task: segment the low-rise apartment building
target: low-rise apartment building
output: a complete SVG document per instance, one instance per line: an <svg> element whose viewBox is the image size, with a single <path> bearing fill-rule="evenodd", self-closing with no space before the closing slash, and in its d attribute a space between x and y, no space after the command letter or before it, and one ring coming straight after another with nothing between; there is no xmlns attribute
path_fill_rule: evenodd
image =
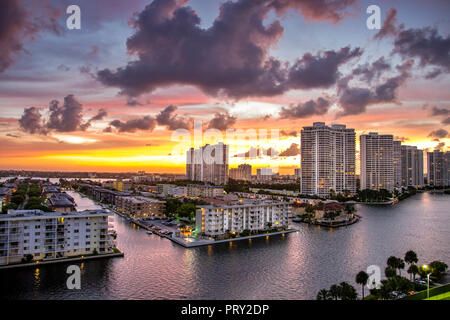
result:
<svg viewBox="0 0 450 320"><path fill-rule="evenodd" d="M196 228L201 231L204 235L211 236L221 236L230 233L240 233L246 230L253 232L263 231L275 228L287 228L289 225L289 219L290 205L288 202L268 201L247 201L233 204L209 205L201 205L197 207L196 214Z"/></svg>
<svg viewBox="0 0 450 320"><path fill-rule="evenodd" d="M99 254L112 252L114 245L112 236L109 231L108 218L112 213L102 210L94 210L62 213L58 212L51 212L45 213L40 210L9 210L8 214L0 215L0 265L19 263L24 260L28 261L33 260L54 259L99 253Z"/></svg>
<svg viewBox="0 0 450 320"><path fill-rule="evenodd" d="M122 196L118 196L116 200L116 210L136 218L143 217L159 216L163 216L165 207L165 201L144 197L135 196L131 197Z"/></svg>
<svg viewBox="0 0 450 320"><path fill-rule="evenodd" d="M194 185L192 184L187 186L187 196L190 197L210 198L214 198L218 196L220 196L224 194L224 188L219 186L203 185Z"/></svg>

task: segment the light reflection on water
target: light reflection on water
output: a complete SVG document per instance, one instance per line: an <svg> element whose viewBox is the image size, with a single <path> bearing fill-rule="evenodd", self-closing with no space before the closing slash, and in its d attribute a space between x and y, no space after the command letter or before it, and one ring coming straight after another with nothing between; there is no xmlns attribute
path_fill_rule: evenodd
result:
<svg viewBox="0 0 450 320"><path fill-rule="evenodd" d="M170 241L154 235L147 235L144 230L131 225L123 218L115 215L113 224L118 235L117 245L126 255L122 258L83 262L81 290L67 290L66 285L66 265L41 266L36 276L36 269L28 269L0 271L1 296L11 299L206 299L314 299L318 291L345 280L360 289L354 282L355 274L373 264L381 265L383 271L386 259L391 255L402 256L409 249L417 251L421 263L437 259L450 263L450 216L449 211L450 197L425 193L403 201L397 205L384 207L360 206L358 210L363 219L354 225L331 231L325 228L295 224L299 231L285 236L257 239L189 249L185 249ZM72 193L78 204L78 208L93 208L93 201Z"/></svg>

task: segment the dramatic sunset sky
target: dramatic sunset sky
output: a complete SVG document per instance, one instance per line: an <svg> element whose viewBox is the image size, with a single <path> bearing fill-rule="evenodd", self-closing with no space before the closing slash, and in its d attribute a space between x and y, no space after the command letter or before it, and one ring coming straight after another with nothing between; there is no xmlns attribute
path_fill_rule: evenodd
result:
<svg viewBox="0 0 450 320"><path fill-rule="evenodd" d="M172 135L177 129L192 133L194 121L202 123L203 129L234 130L261 130L259 139L238 138L231 143L230 167L247 162L257 167L279 165L281 174L292 173L299 164L298 146L301 128L314 122L341 123L355 129L358 135L372 131L392 134L406 144L429 150L448 150L450 137L450 0L369 1L347 0L236 0L232 1L206 0L53 0L43 1L1 0L0 6L0 169L80 171L135 171L183 173L187 143L181 145ZM381 8L382 30L369 30L366 26L368 5L377 5ZM71 3L81 7L81 30L68 30L66 9ZM267 154L250 159L243 157L252 148L264 148ZM279 129L279 138L264 137L263 130Z"/></svg>

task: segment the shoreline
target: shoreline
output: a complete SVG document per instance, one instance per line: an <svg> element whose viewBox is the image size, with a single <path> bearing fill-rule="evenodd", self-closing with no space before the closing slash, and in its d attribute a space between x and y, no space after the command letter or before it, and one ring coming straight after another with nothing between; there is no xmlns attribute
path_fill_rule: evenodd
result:
<svg viewBox="0 0 450 320"><path fill-rule="evenodd" d="M151 229L150 227L139 221L137 221L122 213L112 210L116 214L123 218L127 218L128 221L148 231L152 231L154 235L155 234L161 237L168 239L177 244L187 249L196 247L205 246L224 243L245 240L256 238L267 237L286 234L298 231L295 229L290 229L283 231L279 231L273 232L234 238L219 240L207 240L207 239L190 242L184 241L183 238L174 237L159 233Z"/></svg>
<svg viewBox="0 0 450 320"><path fill-rule="evenodd" d="M43 265L56 264L60 263L75 262L91 260L120 257L124 257L124 252L117 253L113 252L113 253L100 254L93 256L78 257L70 258L64 258L56 259L41 261L30 263L19 263L4 265L0 266L0 270L19 268L33 267L37 267Z"/></svg>
<svg viewBox="0 0 450 320"><path fill-rule="evenodd" d="M360 221L361 217L361 216L355 214L355 216L352 220L340 223L334 225L326 223L321 222L317 222L313 223L304 221L294 221L297 223L303 223L308 225L325 227L330 228L330 229L342 227L349 226L356 223Z"/></svg>
<svg viewBox="0 0 450 320"><path fill-rule="evenodd" d="M179 238L165 237L186 248L192 248L196 247L212 245L232 242L246 240L256 238L269 237L279 235L283 235L294 232L299 231L295 229L288 229L288 230L262 234L234 238L219 240L200 240L196 242L188 242L179 240L183 238Z"/></svg>

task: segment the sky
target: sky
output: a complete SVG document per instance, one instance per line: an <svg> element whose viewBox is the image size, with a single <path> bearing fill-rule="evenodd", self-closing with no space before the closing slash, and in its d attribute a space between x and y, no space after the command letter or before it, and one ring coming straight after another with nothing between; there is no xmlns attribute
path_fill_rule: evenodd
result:
<svg viewBox="0 0 450 320"><path fill-rule="evenodd" d="M450 140L450 2L445 0L372 1L346 0L153 0L106 1L70 0L2 0L0 10L0 169L118 172L143 170L158 173L185 173L185 152L189 147L222 141L230 145L230 167L249 162L254 167L278 167L281 174L292 174L300 164L299 146L301 129L317 121L344 124L356 130L358 151L360 134L375 132L392 135L403 143L427 150L449 150ZM66 8L74 4L80 7L81 29L68 29ZM369 15L365 10L371 5L378 5L381 13L381 29L369 29L366 24ZM253 147L264 151L251 158L245 157Z"/></svg>

